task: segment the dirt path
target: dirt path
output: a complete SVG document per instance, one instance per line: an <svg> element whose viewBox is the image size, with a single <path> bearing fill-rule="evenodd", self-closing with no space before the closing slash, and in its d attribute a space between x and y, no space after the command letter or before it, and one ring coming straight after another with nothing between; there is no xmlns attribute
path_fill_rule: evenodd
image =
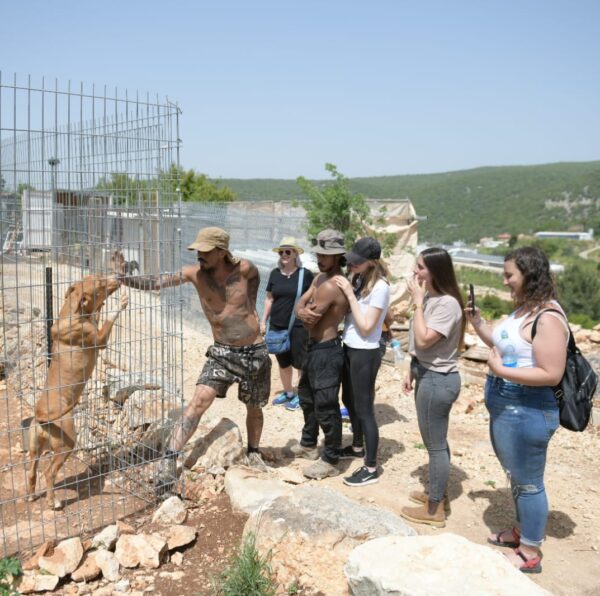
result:
<svg viewBox="0 0 600 596"><path fill-rule="evenodd" d="M531 578L556 595L600 594L600 518L596 513L600 508L600 485L598 481L598 462L600 458L600 427L584 433L573 433L560 428L551 442L546 471L546 483L551 509L544 548L544 572ZM452 452L452 467L449 491L452 502L452 513L444 530L438 530L424 526L414 526L420 534L452 532L484 545L489 533L512 524L512 504L506 478L492 450L488 432L488 415L482 403L478 403L470 413L464 413L469 402L482 396L482 386L473 385L464 387L451 416L450 441ZM343 485L341 477L326 479L324 483L349 497L387 508L397 513L406 504L409 491L419 489L426 476L426 455L418 429L413 398L400 392L400 372L385 364L378 377L376 411L381 433L379 459L383 473L378 484L362 488L351 488ZM302 411L290 412L279 406L269 405L265 410L265 423L262 448L282 448L299 438L302 424ZM204 349L209 343L206 338L188 328L185 333L184 378L185 397L191 395L199 371L204 361ZM237 401L235 387L226 399L216 400L205 419L216 421L224 416L230 417L244 429L244 407ZM275 365L273 366L272 395L281 388ZM301 468L306 464L285 460L275 464ZM345 426L344 444L350 441L351 435ZM350 462L349 472L358 464Z"/></svg>

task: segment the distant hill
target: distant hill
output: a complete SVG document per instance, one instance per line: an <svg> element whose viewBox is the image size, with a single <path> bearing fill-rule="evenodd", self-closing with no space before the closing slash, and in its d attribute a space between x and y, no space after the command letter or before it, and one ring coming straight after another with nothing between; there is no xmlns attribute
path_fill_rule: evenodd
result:
<svg viewBox="0 0 600 596"><path fill-rule="evenodd" d="M419 226L420 239L428 241L447 242L459 239L470 241L504 232L513 234L534 232L542 230L561 230L580 225L585 229L594 228L596 235L600 237L600 161L589 162L544 164L546 165L488 167L436 174L354 178L350 180L351 189L373 199L411 199L418 213L429 218ZM259 179L222 179L218 182L228 186L243 200L303 200L303 196L295 180Z"/></svg>

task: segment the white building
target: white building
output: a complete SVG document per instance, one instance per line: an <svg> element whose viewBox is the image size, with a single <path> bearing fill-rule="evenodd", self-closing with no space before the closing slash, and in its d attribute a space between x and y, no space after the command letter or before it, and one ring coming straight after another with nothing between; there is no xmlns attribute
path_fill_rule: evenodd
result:
<svg viewBox="0 0 600 596"><path fill-rule="evenodd" d="M535 237L542 239L558 239L581 240L586 241L593 240L594 230L590 229L586 232L566 232L550 231L546 232L544 231L535 233Z"/></svg>

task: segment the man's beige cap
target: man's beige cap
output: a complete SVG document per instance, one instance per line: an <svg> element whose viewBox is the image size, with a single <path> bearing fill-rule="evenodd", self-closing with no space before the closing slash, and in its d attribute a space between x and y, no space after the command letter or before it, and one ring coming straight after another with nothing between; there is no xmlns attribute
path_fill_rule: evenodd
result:
<svg viewBox="0 0 600 596"><path fill-rule="evenodd" d="M193 251L208 252L216 248L220 248L229 252L229 244L230 236L226 231L218 227L205 227L207 228L200 229L194 242L187 247L188 250Z"/></svg>

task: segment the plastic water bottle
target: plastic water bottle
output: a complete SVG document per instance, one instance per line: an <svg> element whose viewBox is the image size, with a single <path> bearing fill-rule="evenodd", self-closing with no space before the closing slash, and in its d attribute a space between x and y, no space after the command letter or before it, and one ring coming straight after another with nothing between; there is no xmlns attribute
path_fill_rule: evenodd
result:
<svg viewBox="0 0 600 596"><path fill-rule="evenodd" d="M517 356L515 348L512 344L508 344L504 349L502 353L502 362L504 366L513 368L517 368Z"/></svg>
<svg viewBox="0 0 600 596"><path fill-rule="evenodd" d="M395 365L399 365L405 360L405 355L403 351L400 343L397 339L393 339L390 343L390 347L391 347L393 352Z"/></svg>

